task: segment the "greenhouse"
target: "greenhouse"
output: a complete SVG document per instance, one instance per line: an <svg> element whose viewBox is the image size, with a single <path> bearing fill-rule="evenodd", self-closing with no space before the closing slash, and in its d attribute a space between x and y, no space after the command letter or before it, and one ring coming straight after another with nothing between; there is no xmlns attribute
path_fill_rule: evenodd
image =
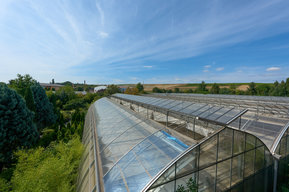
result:
<svg viewBox="0 0 289 192"><path fill-rule="evenodd" d="M216 95L180 94L154 94L146 96L140 96L121 94L115 94L108 98L102 98L91 105L86 117L83 139L85 150L79 170L77 191L176 191L191 182L198 191L277 191L284 181L288 180L289 128L288 110L289 100L272 98L270 99L246 96L242 97ZM280 107L283 112L274 112Z"/></svg>

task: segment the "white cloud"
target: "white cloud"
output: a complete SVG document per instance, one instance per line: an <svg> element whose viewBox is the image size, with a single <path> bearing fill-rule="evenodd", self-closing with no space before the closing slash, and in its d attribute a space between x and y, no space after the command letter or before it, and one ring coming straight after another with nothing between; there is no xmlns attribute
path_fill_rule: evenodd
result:
<svg viewBox="0 0 289 192"><path fill-rule="evenodd" d="M279 71L281 69L278 67L270 67L265 70L267 71Z"/></svg>
<svg viewBox="0 0 289 192"><path fill-rule="evenodd" d="M223 71L224 69L224 67L220 67L215 69L217 70L215 71Z"/></svg>
<svg viewBox="0 0 289 192"><path fill-rule="evenodd" d="M210 68L212 66L210 65L205 65L204 68Z"/></svg>
<svg viewBox="0 0 289 192"><path fill-rule="evenodd" d="M154 67L152 66L143 66L145 68L149 68L147 69Z"/></svg>
<svg viewBox="0 0 289 192"><path fill-rule="evenodd" d="M108 33L101 31L98 33L101 38L106 38L110 35Z"/></svg>
<svg viewBox="0 0 289 192"><path fill-rule="evenodd" d="M205 73L210 71L206 69L202 71L205 72Z"/></svg>

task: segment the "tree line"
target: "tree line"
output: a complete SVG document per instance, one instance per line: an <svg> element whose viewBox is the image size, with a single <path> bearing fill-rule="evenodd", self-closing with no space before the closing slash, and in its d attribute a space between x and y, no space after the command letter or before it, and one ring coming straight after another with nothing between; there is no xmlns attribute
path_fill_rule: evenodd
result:
<svg viewBox="0 0 289 192"><path fill-rule="evenodd" d="M16 79L10 80L8 84L0 83L0 191L75 191L75 185L78 166L83 149L80 139L82 135L86 112L90 104L101 97L110 95L120 91L118 87L114 85L110 85L104 92L98 93L76 94L72 86L68 84L56 91L45 91L36 80L29 75L22 75L18 74Z"/></svg>
<svg viewBox="0 0 289 192"><path fill-rule="evenodd" d="M276 81L272 84L260 83L256 83L252 82L248 84L248 86L247 90L239 90L237 85L235 84L231 84L228 89L228 87L221 87L218 83L214 83L209 89L207 84L203 81L199 84L198 85L196 89L190 89L180 90L179 88L169 89L161 89L157 87L153 88L152 92L157 93L191 93L212 94L223 94L242 95L246 95L267 96L289 96L289 78L287 78L286 81L282 80L281 82Z"/></svg>

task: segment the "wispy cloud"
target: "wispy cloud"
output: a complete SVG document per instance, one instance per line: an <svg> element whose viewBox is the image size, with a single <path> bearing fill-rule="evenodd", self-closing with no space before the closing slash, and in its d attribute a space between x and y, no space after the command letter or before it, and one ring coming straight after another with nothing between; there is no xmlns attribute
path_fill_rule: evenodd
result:
<svg viewBox="0 0 289 192"><path fill-rule="evenodd" d="M102 38L106 38L110 35L108 33L101 31L100 33L99 31L99 36Z"/></svg>
<svg viewBox="0 0 289 192"><path fill-rule="evenodd" d="M216 71L223 71L224 69L224 67L220 67L216 68Z"/></svg>
<svg viewBox="0 0 289 192"><path fill-rule="evenodd" d="M278 67L270 67L265 70L267 71L279 71L281 69Z"/></svg>
<svg viewBox="0 0 289 192"><path fill-rule="evenodd" d="M251 42L289 32L289 14L288 10L289 2L285 0L271 1L266 2L259 0L242 2L238 1L217 1L200 3L196 0L186 1L172 1L168 4L160 2L156 5L154 0L147 0L146 3L130 0L119 3L115 1L101 1L97 0L77 1L35 1L31 0L21 1L0 0L0 81L6 81L15 77L17 73L29 73L43 81L49 82L53 77L59 81L69 80L82 82L84 77L95 81L110 81L120 77L113 77L121 68L124 81L134 74L129 74L136 71L143 73L168 73L181 73L173 68L179 60L204 56L210 58L207 62L199 63L186 63L187 67L194 65L197 70L192 70L192 72L203 70L208 76L218 62L218 57L211 57L212 53L227 47L237 45L242 42ZM279 63L273 62L277 65L283 68ZM287 43L282 41L282 46ZM183 73L189 73L186 69ZM279 43L273 46L278 47ZM179 65L185 69L184 65Z"/></svg>

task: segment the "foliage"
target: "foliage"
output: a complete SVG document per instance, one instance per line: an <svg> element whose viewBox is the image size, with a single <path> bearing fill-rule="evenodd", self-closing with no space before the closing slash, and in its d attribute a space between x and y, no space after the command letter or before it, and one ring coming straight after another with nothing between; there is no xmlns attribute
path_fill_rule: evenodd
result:
<svg viewBox="0 0 289 192"><path fill-rule="evenodd" d="M219 85L218 85L215 83L214 83L211 88L210 91L210 93L215 94L219 94L220 90Z"/></svg>
<svg viewBox="0 0 289 192"><path fill-rule="evenodd" d="M186 189L183 185L179 185L177 188L176 192L196 192L198 191L198 187L196 181L191 178L187 181L186 185Z"/></svg>
<svg viewBox="0 0 289 192"><path fill-rule="evenodd" d="M139 92L137 88L127 88L124 93L126 94L137 95L139 94Z"/></svg>
<svg viewBox="0 0 289 192"><path fill-rule="evenodd" d="M287 78L286 81L280 81L282 82L275 81L274 84L266 83L253 83L255 82L247 83L216 83L212 84L212 83L207 84L203 81L199 84L188 84L184 85L185 87L192 86L197 86L196 90L188 89L183 92L188 93L200 93L205 94L209 93L214 94L226 94L247 95L272 96L289 96L289 78ZM159 87L154 87L152 91L155 93L167 93L171 92L171 90L167 90L158 88ZM247 90L246 91L237 89L237 86L241 86L242 85L247 85L249 86ZM208 92L207 86L208 85L212 86L210 90ZM182 92L176 88L174 92ZM220 86L225 86L227 87L220 88Z"/></svg>
<svg viewBox="0 0 289 192"><path fill-rule="evenodd" d="M166 90L165 89L161 89L157 87L154 87L152 91L155 93L166 93Z"/></svg>
<svg viewBox="0 0 289 192"><path fill-rule="evenodd" d="M136 86L136 87L140 93L141 92L144 91L144 86L139 82Z"/></svg>
<svg viewBox="0 0 289 192"><path fill-rule="evenodd" d="M201 84L198 85L197 91L204 92L208 91L206 87L206 85L204 81L202 81Z"/></svg>
<svg viewBox="0 0 289 192"><path fill-rule="evenodd" d="M11 181L14 192L15 191L75 191L75 183L77 175L77 170L81 155L83 151L83 147L78 137L74 137L67 143L61 142L57 144L52 144L47 148L39 147L34 149L26 150L21 150L16 153L16 155L18 158L18 162Z"/></svg>
<svg viewBox="0 0 289 192"><path fill-rule="evenodd" d="M180 93L180 89L178 88L174 88L174 92L176 93Z"/></svg>
<svg viewBox="0 0 289 192"><path fill-rule="evenodd" d="M85 100L81 98L77 98L72 100L71 100L66 103L63 107L64 110L70 110L74 109L85 108L87 104Z"/></svg>
<svg viewBox="0 0 289 192"><path fill-rule="evenodd" d="M37 84L32 85L31 88L33 96L34 101L35 109L36 114L35 119L38 129L40 130L47 126L51 125L56 122L56 120L57 116L54 113L53 106L50 102L46 94L44 89L37 83Z"/></svg>
<svg viewBox="0 0 289 192"><path fill-rule="evenodd" d="M249 85L248 90L247 90L250 96L251 95L256 95L257 91L256 88L256 84L253 82L252 81Z"/></svg>
<svg viewBox="0 0 289 192"><path fill-rule="evenodd" d="M57 90L55 94L56 94L56 96L59 101L57 104L58 107L62 108L62 106L66 104L68 101L76 98L76 95L73 88L72 87L67 85L67 86L62 87L58 90Z"/></svg>
<svg viewBox="0 0 289 192"><path fill-rule="evenodd" d="M11 189L11 187L8 181L0 177L0 191L3 192L9 192Z"/></svg>
<svg viewBox="0 0 289 192"><path fill-rule="evenodd" d="M111 95L117 93L121 92L120 91L120 89L117 85L111 84L113 85L108 85L106 90L105 91L106 96L107 95Z"/></svg>
<svg viewBox="0 0 289 192"><path fill-rule="evenodd" d="M25 89L24 98L26 102L26 107L27 105L28 109L34 112L35 112L36 108L35 107L33 96L32 91L30 87L29 87Z"/></svg>
<svg viewBox="0 0 289 192"><path fill-rule="evenodd" d="M18 92L17 93L23 96L25 95L25 92L27 88L31 88L29 87L33 85L38 82L37 81L31 77L31 76L27 74L22 76L23 75L17 74L17 78L9 81L9 87L14 89Z"/></svg>
<svg viewBox="0 0 289 192"><path fill-rule="evenodd" d="M4 84L0 84L0 171L5 163L9 162L12 156L13 151L20 147L30 147L35 144L38 138L38 133L36 128L33 122L33 114L26 106L23 98L19 95L14 90L10 89Z"/></svg>

